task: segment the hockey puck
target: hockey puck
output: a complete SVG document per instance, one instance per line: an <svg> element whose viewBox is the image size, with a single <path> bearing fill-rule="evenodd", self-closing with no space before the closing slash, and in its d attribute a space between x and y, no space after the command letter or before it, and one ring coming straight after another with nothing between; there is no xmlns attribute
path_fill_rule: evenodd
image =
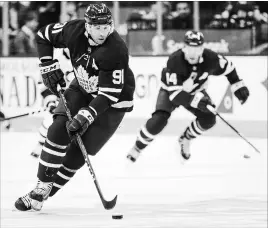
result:
<svg viewBox="0 0 268 228"><path fill-rule="evenodd" d="M112 219L123 219L123 215L112 215Z"/></svg>
<svg viewBox="0 0 268 228"><path fill-rule="evenodd" d="M251 157L248 155L244 155L244 159L245 158L247 159Z"/></svg>

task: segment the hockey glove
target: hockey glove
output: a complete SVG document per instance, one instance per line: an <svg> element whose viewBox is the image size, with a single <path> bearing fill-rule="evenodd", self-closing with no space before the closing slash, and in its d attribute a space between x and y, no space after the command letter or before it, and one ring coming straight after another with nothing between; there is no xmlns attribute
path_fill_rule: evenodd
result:
<svg viewBox="0 0 268 228"><path fill-rule="evenodd" d="M96 113L89 107L83 107L85 108L81 108L78 113L73 119L73 120L69 122L68 120L67 125L67 129L71 139L73 139L77 132L81 137L83 135L89 126L93 123L95 118L96 118Z"/></svg>
<svg viewBox="0 0 268 228"><path fill-rule="evenodd" d="M202 111L207 113L212 111L207 109L207 105L209 105L213 107L215 107L215 106L212 102L210 98L208 96L201 92L197 92L191 100L190 102L190 106L194 108L196 108Z"/></svg>
<svg viewBox="0 0 268 228"><path fill-rule="evenodd" d="M247 87L245 85L243 81L244 80L241 80L231 85L231 89L234 94L240 102L242 104L244 104L248 98L249 96L249 91Z"/></svg>
<svg viewBox="0 0 268 228"><path fill-rule="evenodd" d="M49 61L39 64L40 69L44 85L51 91L54 95L59 96L57 90L57 84L60 84L62 88L66 86L66 83L64 79L64 74L60 68L58 60L54 59L56 60Z"/></svg>
<svg viewBox="0 0 268 228"><path fill-rule="evenodd" d="M57 96L53 95L49 95L45 97L44 102L44 106L49 109L48 110L52 115L54 112L54 111L58 104L59 103L58 100Z"/></svg>

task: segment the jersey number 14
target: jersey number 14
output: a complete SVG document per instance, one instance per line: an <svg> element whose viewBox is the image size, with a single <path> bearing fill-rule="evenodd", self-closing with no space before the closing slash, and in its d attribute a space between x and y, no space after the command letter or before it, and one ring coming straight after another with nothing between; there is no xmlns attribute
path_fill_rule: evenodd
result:
<svg viewBox="0 0 268 228"><path fill-rule="evenodd" d="M172 85L177 85L177 77L176 73L173 73L169 74L171 73L166 73L166 80L168 85L172 83L174 84Z"/></svg>

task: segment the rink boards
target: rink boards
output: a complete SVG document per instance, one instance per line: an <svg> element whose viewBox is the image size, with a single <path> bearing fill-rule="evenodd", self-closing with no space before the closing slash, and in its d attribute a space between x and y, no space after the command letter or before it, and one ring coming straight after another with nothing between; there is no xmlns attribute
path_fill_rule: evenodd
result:
<svg viewBox="0 0 268 228"><path fill-rule="evenodd" d="M217 106L219 112L236 127L243 133L251 137L267 138L267 57L263 56L229 56L236 67L238 75L243 78L250 91L250 96L247 102L242 106L232 94L227 80L224 76L216 77L211 76L209 80L208 92ZM1 84L1 108L7 116L10 116L38 109L42 106L42 99L40 93L40 89L37 83L40 79L40 74L37 58L1 58ZM136 83L136 87L134 99L134 110L127 114L119 131L122 133L136 133L138 129L150 116L154 109L158 91L160 87L160 74L167 61L167 57L130 57L130 66L134 72ZM167 134L179 134L189 123L193 116L181 107L172 114L171 123L165 130ZM27 118L22 120L14 121L13 128L17 131L31 130L35 131L42 117L39 116L33 119ZM235 136L220 120L218 124L208 135L223 136ZM70 63L63 59L60 59L60 63L63 70L66 69L70 70Z"/></svg>

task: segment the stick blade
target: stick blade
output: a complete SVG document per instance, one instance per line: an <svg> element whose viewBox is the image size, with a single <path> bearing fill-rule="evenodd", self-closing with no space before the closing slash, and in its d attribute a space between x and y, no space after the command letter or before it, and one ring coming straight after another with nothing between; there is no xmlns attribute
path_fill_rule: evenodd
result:
<svg viewBox="0 0 268 228"><path fill-rule="evenodd" d="M117 195L116 195L113 200L109 201L107 201L103 199L102 202L105 209L108 210L113 209L115 207L117 200Z"/></svg>

